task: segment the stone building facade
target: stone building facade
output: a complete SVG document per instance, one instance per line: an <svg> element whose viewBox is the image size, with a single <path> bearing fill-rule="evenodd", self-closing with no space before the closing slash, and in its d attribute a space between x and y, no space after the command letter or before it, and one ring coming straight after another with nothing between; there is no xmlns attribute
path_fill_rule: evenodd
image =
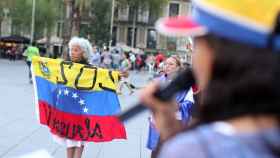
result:
<svg viewBox="0 0 280 158"><path fill-rule="evenodd" d="M135 29L134 47L145 49L169 50L178 51L184 46L180 45L183 43L181 39L163 37L156 32L154 27L155 23L159 16L153 16L149 10L138 10L137 20L135 24ZM132 43L133 25L133 18L131 13L130 15L130 8L126 7L127 8L119 8L117 7L115 11L115 17L113 31L113 45L118 43L122 43L132 47ZM191 10L191 3L187 0L170 0L169 2L163 9L161 17L181 15L186 15L190 14Z"/></svg>

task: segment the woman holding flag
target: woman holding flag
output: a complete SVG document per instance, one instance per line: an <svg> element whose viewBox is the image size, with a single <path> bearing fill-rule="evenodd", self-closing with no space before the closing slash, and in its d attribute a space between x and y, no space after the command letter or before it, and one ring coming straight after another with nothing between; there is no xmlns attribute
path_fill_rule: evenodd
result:
<svg viewBox="0 0 280 158"><path fill-rule="evenodd" d="M69 45L69 52L70 60L73 62L77 63L84 64L88 65L90 61L90 57L92 52L92 47L90 43L87 39L75 37L74 37L70 40ZM53 135L54 141L61 145L66 146L67 148L67 158L81 158L84 150L84 148L87 143L86 141L78 141L60 137L55 135Z"/></svg>
<svg viewBox="0 0 280 158"><path fill-rule="evenodd" d="M83 38L73 37L69 43L69 54L71 62L60 62L58 70L62 75L62 80L71 82L68 84L61 81L51 89L54 99L47 99L49 105L51 105L49 108L50 113L47 117L42 116L41 123L46 124L50 127L53 134L54 141L61 145L66 146L67 150L67 158L81 158L87 142L104 142L111 141L114 139L126 139L126 132L124 126L114 115L120 112L120 105L117 94L114 90L115 81L119 76L128 75L124 72L120 73L94 67L89 65L92 51L92 47L89 41ZM95 82L92 87L82 87L83 82L86 84L90 82L91 83ZM83 68L87 68L90 71L84 71L82 75ZM48 109L48 106L41 108L41 110ZM83 75L82 79L77 80L77 79ZM66 69L71 69L71 71L64 70ZM39 114L43 115L44 111ZM46 122L44 118L48 118ZM98 87L94 85L97 83ZM56 70L50 70L54 72ZM78 84L81 84L80 88ZM43 96L42 94L38 96Z"/></svg>

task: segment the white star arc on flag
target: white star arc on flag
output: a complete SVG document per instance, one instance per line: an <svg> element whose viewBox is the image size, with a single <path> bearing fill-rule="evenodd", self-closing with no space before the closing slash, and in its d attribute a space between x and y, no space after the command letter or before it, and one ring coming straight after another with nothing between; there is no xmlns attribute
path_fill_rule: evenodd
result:
<svg viewBox="0 0 280 158"><path fill-rule="evenodd" d="M85 100L82 100L82 98L79 102L80 105L84 105L85 104Z"/></svg>
<svg viewBox="0 0 280 158"><path fill-rule="evenodd" d="M72 98L77 99L75 98L79 98L78 97L77 93L73 93L72 96Z"/></svg>
<svg viewBox="0 0 280 158"><path fill-rule="evenodd" d="M64 95L66 95L66 97L69 93L69 92L66 88L64 91Z"/></svg>
<svg viewBox="0 0 280 158"><path fill-rule="evenodd" d="M86 114L88 111L88 109L86 107L83 109Z"/></svg>
<svg viewBox="0 0 280 158"><path fill-rule="evenodd" d="M65 96L69 96L70 94L70 97L72 93L72 98L77 99L79 100L77 100L79 104L84 108L82 109L84 113L88 113L88 109L89 110L85 105L85 100L81 99L79 95L77 94L79 93L71 92L67 89L61 90L63 89L59 89L57 97L59 97L59 95L64 94Z"/></svg>
<svg viewBox="0 0 280 158"><path fill-rule="evenodd" d="M62 93L61 89L59 89L59 91L58 95L61 95Z"/></svg>

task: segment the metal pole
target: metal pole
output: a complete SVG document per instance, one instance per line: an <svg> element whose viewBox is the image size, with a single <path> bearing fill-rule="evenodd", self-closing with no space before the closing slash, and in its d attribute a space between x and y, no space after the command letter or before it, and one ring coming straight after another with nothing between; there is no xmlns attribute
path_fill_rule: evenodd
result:
<svg viewBox="0 0 280 158"><path fill-rule="evenodd" d="M32 45L34 38L34 30L35 18L35 14L36 0L33 0L32 9L32 15L31 30L31 35L30 44Z"/></svg>
<svg viewBox="0 0 280 158"><path fill-rule="evenodd" d="M111 14L111 18L110 31L110 35L109 48L111 48L113 37L113 32L114 18L114 12L115 4L115 0L112 0L112 5Z"/></svg>
<svg viewBox="0 0 280 158"><path fill-rule="evenodd" d="M135 9L134 11L133 20L132 35L131 43L131 47L134 48L135 42L135 32L136 26L137 14L138 10Z"/></svg>
<svg viewBox="0 0 280 158"><path fill-rule="evenodd" d="M65 23L63 20L63 11L62 7L64 6L61 6L60 13L60 24L59 37L58 36L59 39L63 39L63 36L62 32L63 33L62 31L64 27L62 26L66 24ZM62 51L61 49L63 48L63 40L62 41L62 43L60 43L59 48L59 56L63 55L62 54L61 50Z"/></svg>

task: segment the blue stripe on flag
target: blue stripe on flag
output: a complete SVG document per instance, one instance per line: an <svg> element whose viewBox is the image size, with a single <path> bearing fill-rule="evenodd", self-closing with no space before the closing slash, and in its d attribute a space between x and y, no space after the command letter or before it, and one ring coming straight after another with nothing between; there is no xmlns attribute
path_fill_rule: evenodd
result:
<svg viewBox="0 0 280 158"><path fill-rule="evenodd" d="M51 106L61 111L73 114L91 115L106 116L110 115L114 115L120 112L120 105L117 94L113 92L109 91L87 91L77 90L73 88L67 87L65 85L57 84L52 83L47 80L40 77L36 77L36 81L38 94L38 100L47 102Z"/></svg>

